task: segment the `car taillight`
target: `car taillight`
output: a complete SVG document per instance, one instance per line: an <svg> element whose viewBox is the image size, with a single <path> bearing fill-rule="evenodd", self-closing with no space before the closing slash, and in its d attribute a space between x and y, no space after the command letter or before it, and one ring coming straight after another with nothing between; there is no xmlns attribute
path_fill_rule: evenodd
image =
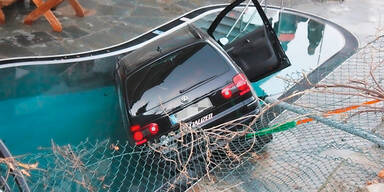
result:
<svg viewBox="0 0 384 192"><path fill-rule="evenodd" d="M238 94L243 95L248 92L250 91L250 87L247 80L245 75L243 74L237 74L237 75L233 77L233 81L236 86L240 92L240 93Z"/></svg>
<svg viewBox="0 0 384 192"><path fill-rule="evenodd" d="M157 124L156 123L153 123L149 124L143 128L150 130L148 131L153 135L157 134L159 130L159 128Z"/></svg>
<svg viewBox="0 0 384 192"><path fill-rule="evenodd" d="M140 141L144 139L143 133L140 131L138 131L134 133L133 136L134 140L136 141Z"/></svg>
<svg viewBox="0 0 384 192"><path fill-rule="evenodd" d="M231 98L232 96L232 94L231 87L227 87L229 86L225 87L226 88L222 89L221 93L224 98L227 99Z"/></svg>
<svg viewBox="0 0 384 192"><path fill-rule="evenodd" d="M132 132L136 132L136 131L140 130L141 126L140 128L140 125L133 125L132 127L131 125L131 130Z"/></svg>
<svg viewBox="0 0 384 192"><path fill-rule="evenodd" d="M233 83L232 83L228 85L224 88L222 89L221 93L224 99L229 99L231 98L233 94L235 94L239 93L239 95L243 95L249 92L250 91L250 87L247 80L245 75L243 74L238 74L233 77Z"/></svg>
<svg viewBox="0 0 384 192"><path fill-rule="evenodd" d="M134 125L130 127L133 137L133 139L136 143L136 145L140 145L145 143L148 141L146 137L157 134L159 130L159 128L158 124L154 123L150 123L142 127L139 125Z"/></svg>

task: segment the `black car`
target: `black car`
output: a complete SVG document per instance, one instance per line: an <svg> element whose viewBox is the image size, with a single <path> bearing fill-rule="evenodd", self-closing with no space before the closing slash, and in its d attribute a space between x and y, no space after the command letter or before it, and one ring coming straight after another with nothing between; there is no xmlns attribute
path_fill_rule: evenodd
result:
<svg viewBox="0 0 384 192"><path fill-rule="evenodd" d="M126 127L130 133L129 140L138 145L142 145L148 142L167 144L170 132L179 129L181 121L188 126L197 127L202 129L210 127L251 114L258 114L260 106L256 95L249 81L256 81L290 65L289 61L284 53L268 20L258 2L254 0L253 2L263 21L264 25L241 37L227 44L224 39L216 40L213 34L223 17L242 1L235 1L221 12L206 32L199 29L190 24L184 26L147 44L122 58L118 63L116 69L116 77L122 110ZM243 124L248 122L252 119L243 119Z"/></svg>

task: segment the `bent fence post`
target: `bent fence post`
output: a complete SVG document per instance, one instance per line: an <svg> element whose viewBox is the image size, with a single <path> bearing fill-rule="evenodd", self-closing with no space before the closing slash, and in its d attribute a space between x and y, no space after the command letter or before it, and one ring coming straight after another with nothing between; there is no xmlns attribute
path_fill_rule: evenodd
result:
<svg viewBox="0 0 384 192"><path fill-rule="evenodd" d="M32 191L30 190L25 178L24 177L22 172L15 166L14 168L10 167L9 167L11 172L14 177L16 182L18 185L19 191L24 192L28 192ZM9 158L11 162L11 163L15 164L13 157L1 139L0 140L0 158ZM0 184L3 183L6 188L8 185L5 178L1 176L0 178L1 180ZM0 190L1 192L1 187Z"/></svg>
<svg viewBox="0 0 384 192"><path fill-rule="evenodd" d="M349 124L343 123L340 122L335 120L312 114L303 108L284 102L275 99L268 96L265 100L266 102L271 104L274 103L279 103L275 106L301 115L305 115L318 121L326 125L346 132L351 134L362 138L372 142L384 148L384 138L368 131L354 126Z"/></svg>

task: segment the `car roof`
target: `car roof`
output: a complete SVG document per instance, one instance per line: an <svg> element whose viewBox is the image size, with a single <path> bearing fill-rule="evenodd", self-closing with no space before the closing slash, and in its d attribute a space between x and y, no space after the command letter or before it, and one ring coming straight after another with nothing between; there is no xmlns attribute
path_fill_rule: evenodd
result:
<svg viewBox="0 0 384 192"><path fill-rule="evenodd" d="M126 74L127 74L135 70L144 65L170 53L188 45L198 42L200 42L208 38L206 34L203 33L193 25L188 24L186 26L166 35L139 48L130 53L124 57L120 61L120 65L124 66Z"/></svg>

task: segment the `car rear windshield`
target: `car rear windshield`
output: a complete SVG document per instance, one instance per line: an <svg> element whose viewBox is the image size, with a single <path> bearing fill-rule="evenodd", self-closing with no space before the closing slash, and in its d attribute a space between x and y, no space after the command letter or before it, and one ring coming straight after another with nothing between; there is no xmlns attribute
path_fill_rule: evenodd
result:
<svg viewBox="0 0 384 192"><path fill-rule="evenodd" d="M212 79L222 74L228 70L228 65L226 60L212 47L206 43L197 43L172 53L135 72L126 79L128 103L131 115L134 116L142 114L179 95L184 90L189 90L205 80Z"/></svg>

